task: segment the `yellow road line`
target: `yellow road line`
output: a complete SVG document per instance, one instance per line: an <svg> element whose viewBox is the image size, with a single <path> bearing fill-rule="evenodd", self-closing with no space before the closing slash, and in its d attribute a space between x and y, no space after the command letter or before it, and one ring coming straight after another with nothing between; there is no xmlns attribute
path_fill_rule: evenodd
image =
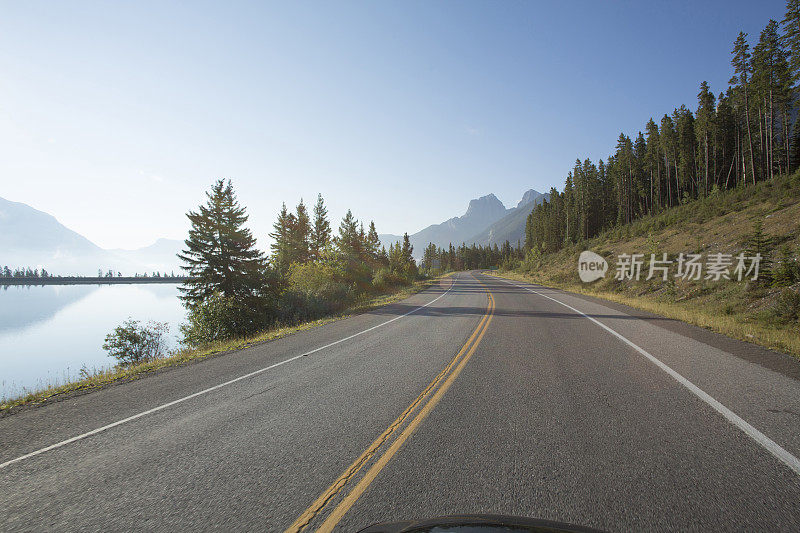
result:
<svg viewBox="0 0 800 533"><path fill-rule="evenodd" d="M483 325L483 329L467 353L455 369L405 429L400 434L386 451L366 473L353 489L339 504L316 532L328 533L332 530L369 486L380 472L398 451L403 444L438 403L466 365L480 343L491 321L494 309L494 298L489 294L490 303L488 318Z"/></svg>
<svg viewBox="0 0 800 533"><path fill-rule="evenodd" d="M339 477L329 488L325 491L287 528L286 533L297 533L307 526L310 522L328 502L332 498L343 488L347 481L357 474L360 470L377 451L378 449L405 420L411 413L429 394L443 378L455 365L479 333L484 325L490 318L490 312L493 306L493 302L490 295L490 303L481 321L464 345L449 363L410 405L406 409Z"/></svg>

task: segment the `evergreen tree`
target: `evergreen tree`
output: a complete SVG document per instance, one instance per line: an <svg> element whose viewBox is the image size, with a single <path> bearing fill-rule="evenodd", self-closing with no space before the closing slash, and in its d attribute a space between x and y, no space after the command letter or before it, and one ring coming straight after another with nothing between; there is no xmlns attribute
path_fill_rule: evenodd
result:
<svg viewBox="0 0 800 533"><path fill-rule="evenodd" d="M746 254L751 257L755 257L756 255L760 255L761 259L759 267L759 281L770 281L772 278L772 267L771 254L775 244L773 237L765 233L763 227L763 220L759 218L754 223L753 230L746 240Z"/></svg>
<svg viewBox="0 0 800 533"><path fill-rule="evenodd" d="M756 180L750 114L749 90L752 67L750 60L751 56L747 39L747 34L740 31L734 44L732 64L735 74L730 81L731 85L737 85L743 96L743 103L745 123L745 129L747 133L747 139L749 151L750 165L750 172L753 184Z"/></svg>
<svg viewBox="0 0 800 533"><path fill-rule="evenodd" d="M368 233L367 232L366 244L368 253L374 258L377 259L379 254L379 251L381 246L380 239L375 226L374 221L370 221Z"/></svg>
<svg viewBox="0 0 800 533"><path fill-rule="evenodd" d="M789 124L791 112L791 77L787 54L781 45L778 22L770 20L760 35L759 42L754 48L752 61L753 69L752 81L757 103L760 137L761 166L764 177L773 178L775 173L786 170L788 164L786 160L789 150Z"/></svg>
<svg viewBox="0 0 800 533"><path fill-rule="evenodd" d="M783 35L781 39L784 49L788 51L791 77L792 84L796 84L800 78L800 0L787 0L786 5L786 12L781 24L783 27Z"/></svg>
<svg viewBox="0 0 800 533"><path fill-rule="evenodd" d="M359 236L359 224L353 215L351 210L348 210L345 216L342 220L339 227L339 233L336 239L336 245L340 252L351 259L360 259L361 255L361 240Z"/></svg>
<svg viewBox="0 0 800 533"><path fill-rule="evenodd" d="M666 193L666 204L668 208L673 205L674 199L678 194L677 190L673 194L673 186L672 175L676 175L675 184L677 184L677 163L674 159L674 155L677 150L677 136L672 118L665 114L661 120L660 144L663 155L666 174L665 173Z"/></svg>
<svg viewBox="0 0 800 533"><path fill-rule="evenodd" d="M311 230L310 241L311 254L314 259L320 259L321 253L331 241L331 228L327 216L327 212L322 195L318 193L318 198L313 210L314 220Z"/></svg>
<svg viewBox="0 0 800 533"><path fill-rule="evenodd" d="M726 94L720 93L716 113L716 121L717 171L715 178L717 184L726 189L732 184L736 186L738 171L734 172L737 164L740 159L738 147L738 126L732 103L733 93L730 87Z"/></svg>
<svg viewBox="0 0 800 533"><path fill-rule="evenodd" d="M224 297L246 298L255 294L263 288L265 263L261 252L255 248L256 242L251 233L244 225L248 219L245 208L240 206L230 181L219 179L207 194L206 205L200 205L197 211L190 211L187 215L191 223L189 237L185 241L186 249L178 256L184 263L183 269L187 272L188 278L180 289L182 293L181 298L189 306L199 303L217 293Z"/></svg>
<svg viewBox="0 0 800 533"><path fill-rule="evenodd" d="M789 155L789 172L795 172L800 164L800 113L794 123L792 130L792 134L790 138Z"/></svg>
<svg viewBox="0 0 800 533"><path fill-rule="evenodd" d="M434 268L438 258L438 251L436 245L432 243L429 243L424 252L422 262L422 267L429 271Z"/></svg>
<svg viewBox="0 0 800 533"><path fill-rule="evenodd" d="M715 112L715 96L710 90L707 82L703 81L700 86L700 91L698 94L698 109L696 115L696 127L695 131L701 150L701 164L703 180L702 194L707 195L710 189L709 183L713 158L712 147Z"/></svg>
<svg viewBox="0 0 800 533"><path fill-rule="evenodd" d="M311 259L311 238L312 228L309 215L306 207L302 199L296 208L296 213L293 227L291 229L291 234L290 238L291 244L291 262L304 263Z"/></svg>
<svg viewBox="0 0 800 533"><path fill-rule="evenodd" d="M293 240L294 228L296 224L296 219L295 215L288 212L284 202L281 210L276 221L273 226L273 232L269 234L273 241L271 245L272 259L272 263L281 273L286 273L293 258Z"/></svg>
<svg viewBox="0 0 800 533"><path fill-rule="evenodd" d="M697 195L698 188L698 181L696 171L696 138L693 114L683 105L674 111L673 118L676 124L677 142L677 148L676 161L678 162L679 174L679 185L682 199Z"/></svg>
<svg viewBox="0 0 800 533"><path fill-rule="evenodd" d="M401 259L405 264L414 263L413 256L413 247L410 243L409 237L407 233L404 233L402 244L401 255Z"/></svg>
<svg viewBox="0 0 800 533"><path fill-rule="evenodd" d="M773 278L772 282L773 286L789 286L795 283L800 277L796 260L793 256L790 246L786 244L780 249L780 258L776 263L773 270Z"/></svg>
<svg viewBox="0 0 800 533"><path fill-rule="evenodd" d="M646 151L645 168L647 173L649 186L649 207L648 211L651 213L660 210L662 206L661 170L660 145L660 136L658 126L651 117L646 125Z"/></svg>
<svg viewBox="0 0 800 533"><path fill-rule="evenodd" d="M632 193L632 216L637 217L642 215L648 212L648 205L647 201L649 184L647 174L647 146L644 136L640 130L633 144L633 162Z"/></svg>
<svg viewBox="0 0 800 533"><path fill-rule="evenodd" d="M369 254L369 244L367 240L367 234L364 228L363 222L359 222L359 229L358 236L359 248L360 260L364 263L368 258Z"/></svg>

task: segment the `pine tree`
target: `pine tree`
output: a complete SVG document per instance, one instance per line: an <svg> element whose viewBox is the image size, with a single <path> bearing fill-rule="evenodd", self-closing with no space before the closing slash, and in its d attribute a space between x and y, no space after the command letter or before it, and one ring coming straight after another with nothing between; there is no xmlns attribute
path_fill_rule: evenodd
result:
<svg viewBox="0 0 800 533"><path fill-rule="evenodd" d="M731 183L731 178L733 175L735 186L737 173L733 173L739 160L738 143L738 127L736 117L732 105L733 93L730 87L725 94L720 93L716 112L717 154L718 162L717 166L716 183L727 189Z"/></svg>
<svg viewBox="0 0 800 533"><path fill-rule="evenodd" d="M367 234L364 227L363 222L359 222L359 227L358 238L360 258L362 262L366 261L369 254L369 244L367 240Z"/></svg>
<svg viewBox="0 0 800 533"><path fill-rule="evenodd" d="M230 180L219 179L207 194L207 204L199 206L198 211L190 211L187 215L191 223L189 237L185 241L186 249L178 256L184 263L183 269L187 272L188 279L181 288L181 298L189 306L202 302L218 292L223 297L246 298L255 294L263 288L265 263L261 252L255 248L256 242L250 231L244 225L248 219L245 208L239 205Z"/></svg>
<svg viewBox="0 0 800 533"><path fill-rule="evenodd" d="M293 245L292 240L294 228L296 221L295 215L288 212L284 202L281 210L276 221L273 226L274 230L269 234L273 241L271 245L272 259L272 264L277 268L279 272L286 273L292 260L292 251Z"/></svg>
<svg viewBox="0 0 800 533"><path fill-rule="evenodd" d="M404 263L412 263L414 262L412 254L413 254L413 247L410 243L409 237L407 233L404 233L402 244L401 258Z"/></svg>
<svg viewBox="0 0 800 533"><path fill-rule="evenodd" d="M313 210L314 220L311 230L310 241L311 254L314 259L319 259L323 250L327 247L331 240L331 228L327 216L327 212L322 195L318 193L318 198Z"/></svg>
<svg viewBox="0 0 800 533"><path fill-rule="evenodd" d="M672 207L674 198L678 194L678 190L673 196L672 175L673 171L676 176L676 184L677 182L677 163L674 159L674 155L677 145L677 136L673 120L669 115L665 114L662 118L661 123L660 143L663 154L666 172L665 177L666 189L667 207Z"/></svg>
<svg viewBox="0 0 800 533"><path fill-rule="evenodd" d="M435 244L431 242L425 249L423 256L422 263L423 268L429 271L434 268L435 263L437 259L437 248Z"/></svg>
<svg viewBox="0 0 800 533"><path fill-rule="evenodd" d="M658 126L651 117L646 125L646 161L645 165L649 184L649 212L652 213L661 210L661 181L660 136Z"/></svg>
<svg viewBox="0 0 800 533"><path fill-rule="evenodd" d="M794 172L800 165L800 115L798 115L792 128L792 132L789 149L790 159L789 171Z"/></svg>
<svg viewBox="0 0 800 533"><path fill-rule="evenodd" d="M772 278L772 267L771 254L774 247L774 238L764 232L763 225L763 220L759 218L754 223L753 230L746 240L746 249L745 251L748 256L753 257L760 254L761 258L759 269L759 281L770 281Z"/></svg>
<svg viewBox="0 0 800 533"><path fill-rule="evenodd" d="M629 223L633 217L632 182L634 175L634 161L635 163L633 144L628 136L621 133L618 139L617 145L612 167L617 194L618 212L618 223ZM565 186L565 194L568 188Z"/></svg>
<svg viewBox="0 0 800 533"><path fill-rule="evenodd" d="M787 0L786 5L786 12L781 24L783 27L783 35L781 39L783 47L789 52L789 63L790 67L792 84L796 84L800 78L800 0Z"/></svg>
<svg viewBox="0 0 800 533"><path fill-rule="evenodd" d="M677 149L676 160L679 166L680 183L682 187L682 198L687 198L692 195L696 196L698 189L698 180L696 172L696 138L693 115L683 104L681 107L676 109L673 114L673 120L675 121L677 137Z"/></svg>
<svg viewBox="0 0 800 533"><path fill-rule="evenodd" d="M381 246L380 239L375 226L374 221L370 221L369 228L366 241L368 254L369 253L374 259L378 259L379 251Z"/></svg>
<svg viewBox="0 0 800 533"><path fill-rule="evenodd" d="M637 217L646 213L648 209L648 181L646 168L647 152L647 146L644 136L640 130L633 144L633 167L632 190L632 216Z"/></svg>
<svg viewBox="0 0 800 533"><path fill-rule="evenodd" d="M353 215L351 210L348 210L345 216L342 220L339 227L339 234L336 238L336 245L340 252L352 260L361 258L361 241L359 237L359 224Z"/></svg>
<svg viewBox="0 0 800 533"><path fill-rule="evenodd" d="M770 20L760 35L759 41L753 52L753 73L752 80L759 110L759 129L762 133L761 138L762 167L765 177L773 178L776 170L780 172L785 170L788 165L786 160L789 150L789 123L791 112L791 76L787 53L782 47L778 24L775 20Z"/></svg>
<svg viewBox="0 0 800 533"><path fill-rule="evenodd" d="M789 286L796 282L800 277L797 264L789 244L784 244L780 251L780 257L773 269L773 278L772 282L773 286Z"/></svg>
<svg viewBox="0 0 800 533"><path fill-rule="evenodd" d="M567 176L563 193L565 208L565 230L564 235L565 243L559 244L559 248L566 243L571 243L577 240L573 237L577 234L577 219L575 207L576 202L573 184L573 177L572 172L569 172Z"/></svg>
<svg viewBox="0 0 800 533"><path fill-rule="evenodd" d="M731 63L734 68L735 75L730 80L731 85L738 85L743 95L743 104L749 151L750 161L750 171L753 184L756 181L750 115L749 89L752 66L750 61L751 55L749 51L749 45L747 41L747 34L740 31L734 44L734 48L732 52L733 58Z"/></svg>
<svg viewBox="0 0 800 533"><path fill-rule="evenodd" d="M311 241L310 243L312 228L308 211L302 199L297 206L295 218L290 237L291 245L291 262L304 263L311 259Z"/></svg>
<svg viewBox="0 0 800 533"><path fill-rule="evenodd" d="M703 194L707 195L710 189L709 184L710 168L713 162L713 155L711 149L715 115L715 96L710 90L707 82L703 81L700 86L700 91L698 94L698 109L696 113L696 126L695 131L702 153L701 160L702 164L703 186Z"/></svg>

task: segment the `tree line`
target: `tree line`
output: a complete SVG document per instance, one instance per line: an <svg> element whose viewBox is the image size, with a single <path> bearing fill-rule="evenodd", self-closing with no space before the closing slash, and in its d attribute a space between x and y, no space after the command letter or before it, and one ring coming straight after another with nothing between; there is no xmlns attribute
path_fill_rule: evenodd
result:
<svg viewBox="0 0 800 533"><path fill-rule="evenodd" d="M494 268L500 266L507 266L522 259L523 251L519 242L515 248L507 239L500 247L496 244L490 245L479 245L473 244L468 246L464 243L457 247L451 243L448 248L438 247L430 242L424 251L420 266L421 270L428 275L434 275L454 271Z"/></svg>
<svg viewBox="0 0 800 533"><path fill-rule="evenodd" d="M731 64L733 75L726 90L715 96L707 82L700 83L695 112L682 105L658 119L651 118L633 139L624 133L618 136L615 152L604 161L577 160L566 178L563 192L551 188L550 199L535 207L527 219L525 233L525 248L546 253L556 251L565 245L594 237L602 231L718 191L773 178L777 175L794 171L800 166L800 128L797 123L797 85L800 78L800 0L788 0L785 16L780 23L771 19L752 48L746 33L740 32L733 44Z"/></svg>
<svg viewBox="0 0 800 533"><path fill-rule="evenodd" d="M43 268L43 269L26 267L12 269L8 266L3 266L0 270L0 278L49 278L54 276Z"/></svg>
<svg viewBox="0 0 800 533"><path fill-rule="evenodd" d="M25 267L12 269L8 266L3 266L0 270L0 278L35 278L39 279L56 278L63 277L60 275L55 275L49 272L44 268L35 268ZM137 278L147 278L151 277L156 278L176 278L174 272L170 273L155 271L151 273L146 272L142 274L137 273L132 277ZM104 278L123 277L122 273L114 271L110 269L104 272L102 269L98 269L97 278ZM84 276L66 276L71 278L74 277L86 277Z"/></svg>
<svg viewBox="0 0 800 533"><path fill-rule="evenodd" d="M181 329L188 344L200 344L230 337L250 334L278 324L290 324L338 311L360 298L412 282L419 276L408 235L387 250L381 246L374 222L369 222L368 229L348 210L334 235L323 198L320 194L311 214L302 200L291 213L284 203L270 234L272 241L269 254L258 249L255 237L247 227L248 214L237 198L230 180L218 180L207 193L207 202L187 214L191 225L185 248L179 256L188 277L181 288L181 298L188 310L188 321Z"/></svg>

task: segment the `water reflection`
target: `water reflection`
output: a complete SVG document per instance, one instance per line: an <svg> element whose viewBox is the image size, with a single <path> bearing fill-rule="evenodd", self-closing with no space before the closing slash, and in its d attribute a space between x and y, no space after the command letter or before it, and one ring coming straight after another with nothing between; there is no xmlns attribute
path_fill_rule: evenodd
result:
<svg viewBox="0 0 800 533"><path fill-rule="evenodd" d="M151 285L88 285L12 286L0 290L0 397L9 397L50 384L57 384L79 376L81 368L91 370L113 366L114 362L101 348L106 334L128 317L144 321L153 320L170 323L170 345L177 345L178 326L184 317L184 311L178 299L177 285L155 284Z"/></svg>
<svg viewBox="0 0 800 533"><path fill-rule="evenodd" d="M38 323L49 320L61 309L85 297L100 287L95 285L54 285L50 286L3 286L0 295L0 333L4 333L10 330L20 330L34 326Z"/></svg>

